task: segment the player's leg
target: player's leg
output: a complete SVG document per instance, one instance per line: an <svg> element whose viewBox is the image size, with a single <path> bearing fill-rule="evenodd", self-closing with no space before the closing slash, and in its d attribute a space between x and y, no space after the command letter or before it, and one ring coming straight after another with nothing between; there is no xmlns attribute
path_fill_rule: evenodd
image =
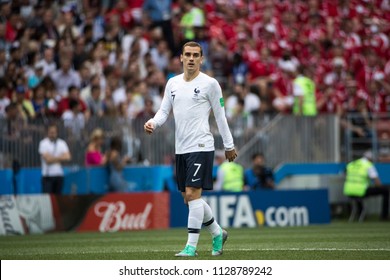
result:
<svg viewBox="0 0 390 280"><path fill-rule="evenodd" d="M223 252L223 246L226 241L228 237L228 234L226 230L222 229L213 216L211 208L206 202L202 199L204 210L204 215L203 224L213 237L213 244L212 255L215 256L221 255Z"/></svg>
<svg viewBox="0 0 390 280"><path fill-rule="evenodd" d="M182 194L184 201L184 203L188 205L189 212L188 217L188 238L187 243L184 249L175 256L186 257L196 256L196 249L197 243L199 239L200 230L202 225L203 217L203 205L199 203L199 197L200 199L202 189L199 187L187 187L188 170L190 154L183 155L176 155L176 170L178 187Z"/></svg>
<svg viewBox="0 0 390 280"><path fill-rule="evenodd" d="M184 202L187 203L189 209L188 220L187 229L188 227L188 237L186 245L184 249L175 256L183 257L189 257L197 255L196 250L199 238L203 220L204 212L203 203L202 205L201 195L202 189L200 188L186 187L185 192L181 194L184 196Z"/></svg>
<svg viewBox="0 0 390 280"><path fill-rule="evenodd" d="M204 210L204 215L203 224L206 228L211 234L213 238L212 255L215 256L221 255L223 251L223 246L228 236L226 230L222 229L216 220L209 205L202 199ZM213 190L213 182L212 175L214 160L214 152L204 153L203 159L204 158L203 164L205 168L204 169L205 174L203 175L204 181L203 190Z"/></svg>

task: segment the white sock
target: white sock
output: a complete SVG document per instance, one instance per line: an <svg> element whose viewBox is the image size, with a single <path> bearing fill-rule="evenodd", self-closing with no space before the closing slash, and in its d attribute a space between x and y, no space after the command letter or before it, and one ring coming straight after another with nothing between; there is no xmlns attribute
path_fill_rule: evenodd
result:
<svg viewBox="0 0 390 280"><path fill-rule="evenodd" d="M192 245L190 246L196 247L199 239L200 231L202 225L204 214L204 209L202 201L204 201L201 199L194 199L196 200L189 201L188 204L189 208L188 223L188 238L187 245Z"/></svg>
<svg viewBox="0 0 390 280"><path fill-rule="evenodd" d="M220 227L218 223L215 220L212 213L211 207L202 199L202 205L203 203L204 213L203 224L207 229L213 237L218 236L220 233Z"/></svg>

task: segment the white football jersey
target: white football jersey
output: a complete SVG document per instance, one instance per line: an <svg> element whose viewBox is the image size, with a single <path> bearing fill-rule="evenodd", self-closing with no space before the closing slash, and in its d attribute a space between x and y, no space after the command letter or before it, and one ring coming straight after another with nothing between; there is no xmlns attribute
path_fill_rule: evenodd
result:
<svg viewBox="0 0 390 280"><path fill-rule="evenodd" d="M233 139L229 129L225 115L224 102L221 88L217 80L201 72L198 76L191 81L188 82L184 80L184 73L170 79L167 83L163 99L160 108L152 120L156 128L162 126L167 119L172 108L175 121L175 146L176 154L182 154L194 152L209 151L214 151L214 139L209 126L209 116L212 108L216 120L219 131L222 137L224 146L226 150L230 150L234 148Z"/></svg>

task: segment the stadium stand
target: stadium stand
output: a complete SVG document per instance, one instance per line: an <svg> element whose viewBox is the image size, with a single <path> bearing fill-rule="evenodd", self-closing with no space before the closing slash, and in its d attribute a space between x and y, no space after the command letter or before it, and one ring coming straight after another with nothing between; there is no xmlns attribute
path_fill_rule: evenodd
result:
<svg viewBox="0 0 390 280"><path fill-rule="evenodd" d="M237 136L245 136L244 143L275 114L290 114L292 109L293 89L291 71L301 66L312 70L310 74L316 85L316 101L320 114L335 114L340 117L344 128L350 129L349 120L355 127L354 133L362 134L361 117L354 123L348 113L383 114L387 117L380 118L378 152L388 150L389 136L387 127L390 101L390 1L386 0L296 0L292 1L272 0L194 0L163 1L171 7L160 22L157 14L142 5L152 1L143 0L81 1L48 1L44 0L18 1L1 0L0 5L0 77L1 159L5 168L7 154L22 156L41 134L43 125L53 118L60 120L67 109L62 105L70 98L77 99L81 107L76 119L83 119L83 130L76 135L64 130L75 152L84 147L89 133L96 127L102 127L110 137L116 134L129 135L136 132L126 124L143 120L145 104L152 101L154 113L161 102L165 81L182 70L179 61L180 46L189 36L203 45L205 58L204 71L217 78L224 87L226 97L234 95L234 83L243 84L245 92L233 105L229 119ZM125 143L130 151L141 144L137 138L127 137ZM249 93L260 98L260 106L251 107L246 97ZM153 163L164 163L165 159L143 154L139 161L148 160ZM40 165L36 155L31 155L24 166ZM341 133L342 138L346 138L346 150L355 139ZM372 141L374 131L363 135L365 140ZM14 152L11 148L15 141L21 143ZM174 33L167 37L167 23ZM74 163L82 162L82 156L74 158ZM154 140L145 140L144 145L157 145L149 142ZM71 116L67 115L67 122L72 124Z"/></svg>

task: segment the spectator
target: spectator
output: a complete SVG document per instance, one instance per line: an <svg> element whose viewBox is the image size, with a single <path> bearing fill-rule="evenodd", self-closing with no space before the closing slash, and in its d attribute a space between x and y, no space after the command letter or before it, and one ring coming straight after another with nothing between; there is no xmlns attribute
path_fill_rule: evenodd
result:
<svg viewBox="0 0 390 280"><path fill-rule="evenodd" d="M38 118L46 118L47 105L47 101L45 93L45 88L43 84L39 84L33 89L32 104L34 109L35 115Z"/></svg>
<svg viewBox="0 0 390 280"><path fill-rule="evenodd" d="M171 52L176 54L176 50L174 38L172 24L171 19L172 21L172 0L165 0L159 1L149 0L145 0L143 6L143 11L148 17L152 24L149 26L150 30L156 27L161 28L165 39Z"/></svg>
<svg viewBox="0 0 390 280"><path fill-rule="evenodd" d="M130 162L130 158L127 156L123 156L123 158L121 154L122 150L122 140L118 137L113 137L110 143L110 147L107 153L107 164L109 172L109 180L108 184L109 188L109 191L116 192L122 192L131 190L131 185L124 179L123 174L123 168Z"/></svg>
<svg viewBox="0 0 390 280"><path fill-rule="evenodd" d="M101 90L100 86L95 86L97 85L91 87L91 95L88 97L86 102L90 112L91 116L99 117L103 116L104 112L104 104L102 99L101 98Z"/></svg>
<svg viewBox="0 0 390 280"><path fill-rule="evenodd" d="M101 166L106 164L107 160L106 155L102 153L102 147L104 143L104 133L102 129L98 128L97 128L92 131L92 132L90 136L90 141L87 147L87 150L85 156L85 165L90 167L93 166Z"/></svg>
<svg viewBox="0 0 390 280"><path fill-rule="evenodd" d="M34 70L30 76L28 78L28 87L31 89L35 88L43 79L44 78L43 71L43 64L39 62L36 62L34 66Z"/></svg>
<svg viewBox="0 0 390 280"><path fill-rule="evenodd" d="M234 84L234 90L233 95L229 96L226 102L226 114L228 119L234 118L240 110L238 109L241 106L239 100L241 100L244 102L243 107L243 111L245 115L249 115L253 112L257 112L260 108L261 102L259 96L252 92L249 92L246 84Z"/></svg>
<svg viewBox="0 0 390 280"><path fill-rule="evenodd" d="M64 172L62 164L71 160L71 155L67 143L63 140L58 137L58 127L54 124L50 124L47 129L47 137L40 141L39 146L39 153L41 157L42 167L41 165L42 177L42 191L45 193L61 194L62 192L64 180Z"/></svg>
<svg viewBox="0 0 390 280"><path fill-rule="evenodd" d="M275 188L274 178L272 169L266 167L264 155L260 153L255 153L252 157L252 168L245 170L245 185L249 187L250 190L270 190Z"/></svg>
<svg viewBox="0 0 390 280"><path fill-rule="evenodd" d="M248 71L248 67L247 63L244 62L241 54L236 52L233 56L233 60L232 73L233 84L241 84L245 83L248 79L248 75L249 75Z"/></svg>
<svg viewBox="0 0 390 280"><path fill-rule="evenodd" d="M371 120L367 108L367 99L368 97L366 92L362 90L357 88L357 82L352 79L350 80L346 80L346 95L342 105L343 107L343 111L341 120L341 124L342 128L346 129L346 133L351 133L351 138L357 139L372 138L371 127ZM357 143L355 144L360 145L366 146L368 143Z"/></svg>
<svg viewBox="0 0 390 280"><path fill-rule="evenodd" d="M1 128L1 132L4 137L9 140L16 140L21 137L22 133L22 132L26 127L26 120L22 117L18 108L18 104L14 102L12 102L6 106L5 111L5 117L6 125Z"/></svg>
<svg viewBox="0 0 390 280"><path fill-rule="evenodd" d="M89 111L87 106L84 101L80 98L80 92L79 88L73 85L72 85L68 88L67 92L68 92L66 96L61 99L58 104L58 113L60 116L66 111L71 108L70 107L70 102L71 100L75 100L79 102L81 112L85 115L87 119L89 115Z"/></svg>
<svg viewBox="0 0 390 280"><path fill-rule="evenodd" d="M333 68L331 72L327 73L324 78L324 82L326 85L330 85L334 88L339 89L343 87L343 83L347 76L347 72L346 70L347 66L345 61L344 58L340 57L337 57L333 58L332 63Z"/></svg>
<svg viewBox="0 0 390 280"><path fill-rule="evenodd" d="M34 108L31 101L28 99L26 97L27 92L25 87L22 85L18 85L15 90L15 94L16 98L15 99L18 106L19 111L21 115L25 120L29 120L35 118L35 113Z"/></svg>
<svg viewBox="0 0 390 280"><path fill-rule="evenodd" d="M86 122L85 118L82 112L81 111L81 106L78 100L74 99L70 99L69 104L69 109L66 110L62 115L62 119L64 123L64 127L68 129L70 133L70 136L74 138L73 139L77 141L82 139L82 133L85 126L85 122Z"/></svg>
<svg viewBox="0 0 390 280"><path fill-rule="evenodd" d="M7 86L5 80L1 79L0 80L0 118L2 118L6 116L5 108L11 103L10 99L7 96Z"/></svg>
<svg viewBox="0 0 390 280"><path fill-rule="evenodd" d="M157 42L156 46L152 48L150 52L153 63L155 64L160 71L164 71L165 72L168 66L169 61L171 54L167 47L167 42L163 40L159 40L161 41Z"/></svg>
<svg viewBox="0 0 390 280"><path fill-rule="evenodd" d="M135 120L134 126L135 126L136 133L139 133L143 132L143 126L145 122L154 117L155 113L156 113L153 108L154 108L154 105L153 100L149 99L145 99L144 104L144 110L140 112L136 115Z"/></svg>
<svg viewBox="0 0 390 280"><path fill-rule="evenodd" d="M47 47L46 46L43 52L43 57L38 63L42 65L43 65L43 73L41 73L45 76L51 76L52 74L57 68L56 62L54 60L54 52L53 48Z"/></svg>
<svg viewBox="0 0 390 280"><path fill-rule="evenodd" d="M68 92L68 88L71 86L75 86L79 88L80 86L80 77L78 72L72 69L71 60L71 58L67 57L62 57L61 60L60 65L61 63L61 68L52 73L51 77L53 81L55 84L57 91L62 97L66 97Z"/></svg>
<svg viewBox="0 0 390 280"><path fill-rule="evenodd" d="M44 36L44 38L54 40L58 40L59 38L59 34L54 21L54 17L52 9L48 8L44 11L42 23L38 26L38 34L43 34L40 36Z"/></svg>
<svg viewBox="0 0 390 280"><path fill-rule="evenodd" d="M357 159L349 163L346 168L346 177L343 191L345 196L356 198L363 198L373 196L382 196L381 219L386 220L388 219L389 211L389 190L387 186L383 186L380 179L377 171L372 161L372 151L366 151L362 158ZM359 212L361 212L363 206L360 201L358 206L359 208ZM371 183L373 180L374 184Z"/></svg>
<svg viewBox="0 0 390 280"><path fill-rule="evenodd" d="M105 89L105 95L102 101L103 101L103 108L104 116L113 117L117 115L117 108L115 104L113 99L111 87L108 84Z"/></svg>

